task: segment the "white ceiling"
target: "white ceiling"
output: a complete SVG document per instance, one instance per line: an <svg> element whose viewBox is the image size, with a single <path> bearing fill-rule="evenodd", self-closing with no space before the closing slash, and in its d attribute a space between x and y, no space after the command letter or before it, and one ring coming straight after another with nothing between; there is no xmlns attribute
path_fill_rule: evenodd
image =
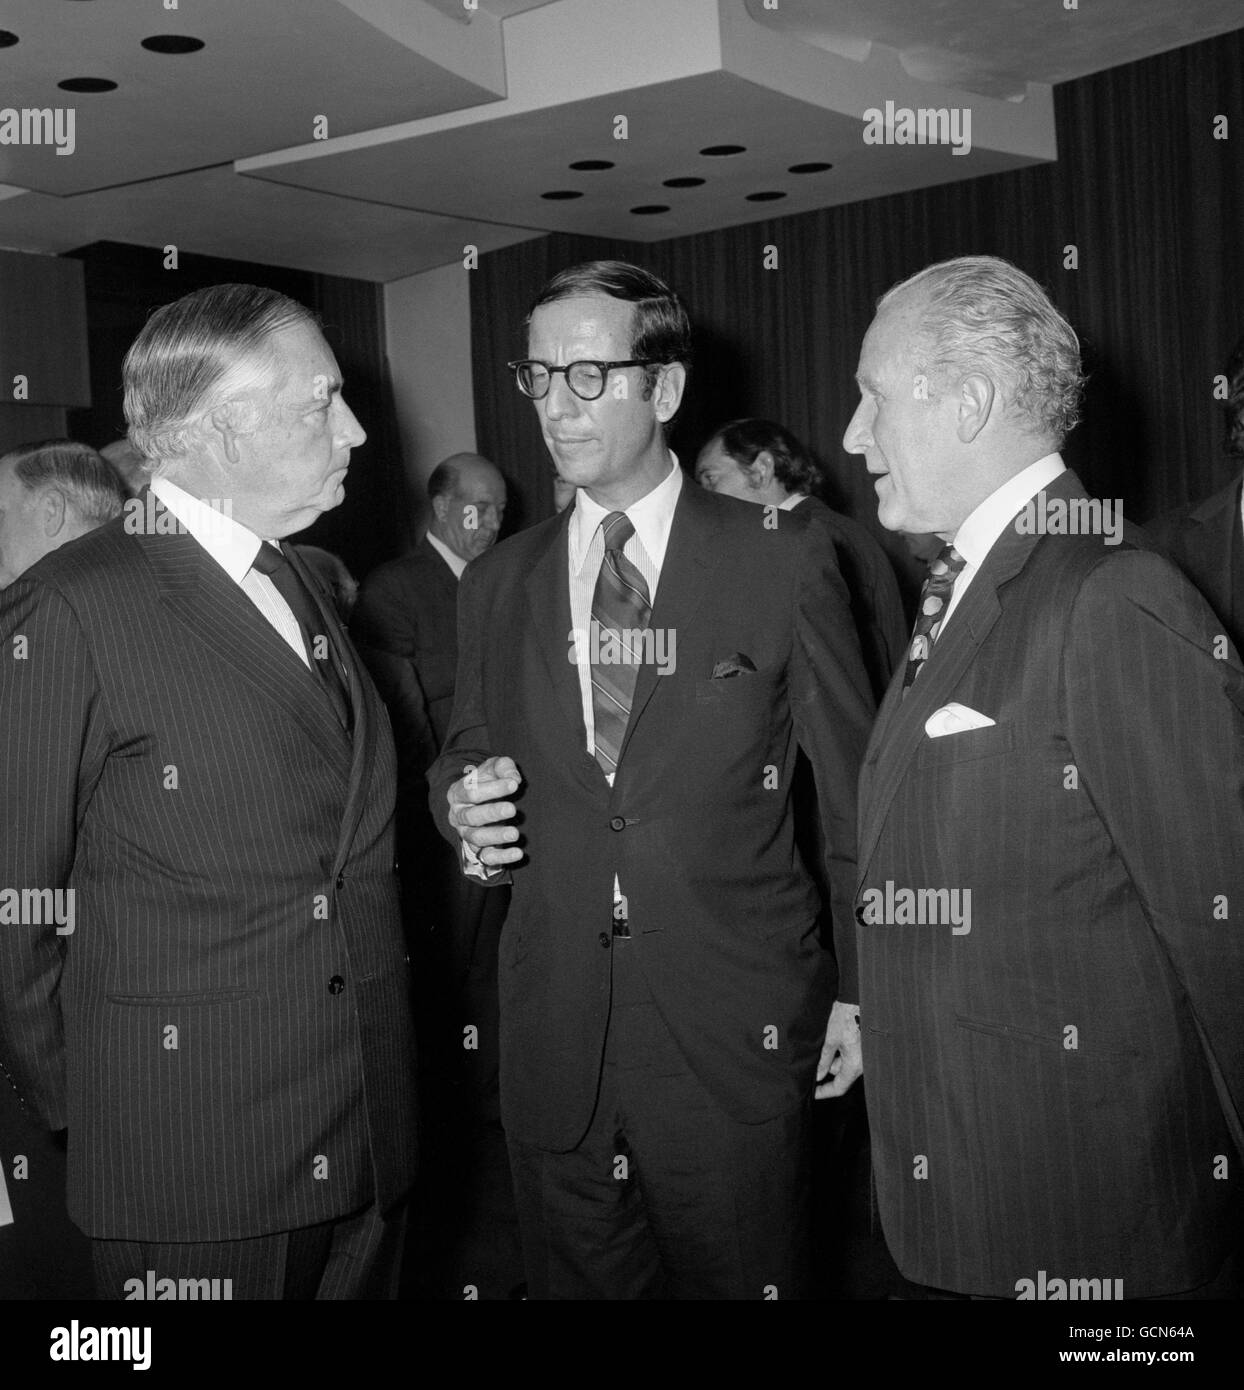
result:
<svg viewBox="0 0 1244 1390"><path fill-rule="evenodd" d="M775 0L655 0L185 0L171 11L156 0L7 0L0 24L20 41L0 50L0 101L7 107L74 107L76 148L69 158L46 146L0 146L0 246L55 254L97 240L118 240L385 281L460 259L467 243L486 250L556 229L651 241L986 173L1056 157L1050 85L1239 27L1239 0L1083 0L1075 11L1048 0ZM863 145L861 114L889 100L897 106L972 108L972 150L962 157L945 148ZM198 52L173 55L146 51L142 38L186 34L205 41ZM79 76L116 81L113 92L70 94L56 84ZM607 170L571 170L570 163L587 159L611 162ZM793 175L791 164L831 163L828 171ZM719 143L744 147L724 158L700 152ZM694 187L669 188L670 178L703 179ZM614 139L619 115L627 118L627 140ZM322 115L329 139L312 138Z"/></svg>

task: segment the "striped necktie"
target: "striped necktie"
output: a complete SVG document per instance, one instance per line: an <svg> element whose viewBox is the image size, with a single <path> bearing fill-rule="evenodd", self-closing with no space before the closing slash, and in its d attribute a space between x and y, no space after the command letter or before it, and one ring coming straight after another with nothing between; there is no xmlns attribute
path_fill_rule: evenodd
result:
<svg viewBox="0 0 1244 1390"><path fill-rule="evenodd" d="M966 560L948 543L929 565L929 572L921 592L916 623L909 646L908 659L903 685L904 693L910 688L923 665L928 658L946 612L957 577L966 565Z"/></svg>
<svg viewBox="0 0 1244 1390"><path fill-rule="evenodd" d="M606 546L592 602L591 669L595 758L602 769L609 777L615 773L628 723L643 645L640 634L647 628L651 612L650 594L644 577L622 549L634 533L634 526L624 512L611 512L601 524Z"/></svg>

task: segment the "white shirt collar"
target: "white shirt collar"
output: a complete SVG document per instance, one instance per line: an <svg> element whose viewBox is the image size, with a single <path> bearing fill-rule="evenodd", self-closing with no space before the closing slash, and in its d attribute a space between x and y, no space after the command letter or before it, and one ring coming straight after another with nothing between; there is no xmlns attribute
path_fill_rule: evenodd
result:
<svg viewBox="0 0 1244 1390"><path fill-rule="evenodd" d="M683 473L676 456L670 451L671 472L647 494L625 509L641 545L658 572L662 567L675 509L683 483ZM581 570L593 539L603 519L611 513L589 497L584 489L578 489L569 525L570 563L575 574Z"/></svg>
<svg viewBox="0 0 1244 1390"><path fill-rule="evenodd" d="M227 502L212 503L195 497L166 477L157 477L151 482L150 491L187 531L226 572L234 582L240 584L253 564L262 542L260 537L228 515Z"/></svg>
<svg viewBox="0 0 1244 1390"><path fill-rule="evenodd" d="M467 565L468 561L455 553L442 541L429 531L427 535L427 539L431 546L445 561L453 573L456 579L460 579Z"/></svg>
<svg viewBox="0 0 1244 1390"><path fill-rule="evenodd" d="M791 494L786 497L782 503L778 504L778 509L781 510L791 511L807 498L807 494Z"/></svg>
<svg viewBox="0 0 1244 1390"><path fill-rule="evenodd" d="M954 547L969 565L978 569L1001 534L1029 500L1067 469L1060 455L1056 451L1037 460L1009 479L980 503L960 526L953 540Z"/></svg>

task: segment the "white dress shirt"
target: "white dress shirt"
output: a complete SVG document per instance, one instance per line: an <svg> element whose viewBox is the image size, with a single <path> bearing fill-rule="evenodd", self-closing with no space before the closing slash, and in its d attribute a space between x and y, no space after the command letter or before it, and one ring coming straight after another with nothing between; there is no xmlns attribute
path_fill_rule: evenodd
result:
<svg viewBox="0 0 1244 1390"><path fill-rule="evenodd" d="M575 641L575 633L587 634L590 630L592 601L605 550L601 523L610 512L591 499L583 489L578 489L568 527L568 570L572 631L566 634L568 660L573 650L576 658L588 756L595 757L594 724L589 641ZM677 501L683 486L683 473L676 457L670 452L670 470L656 487L624 511L636 529L623 548L624 555L634 563L648 584L650 603L654 604ZM462 866L466 875L488 881L500 874L505 866L485 867L473 846L462 840ZM615 875L614 900L620 902L620 886ZM606 774L612 786L615 774Z"/></svg>
<svg viewBox="0 0 1244 1390"><path fill-rule="evenodd" d="M301 631L294 615L270 577L252 569L263 539L224 513L190 494L165 477L156 477L151 484L151 492L244 593L308 669L310 665Z"/></svg>
<svg viewBox="0 0 1244 1390"><path fill-rule="evenodd" d="M442 541L429 531L426 538L432 547L444 560L455 576L459 581L467 565L468 561L455 553Z"/></svg>
<svg viewBox="0 0 1244 1390"><path fill-rule="evenodd" d="M654 489L624 510L635 529L623 548L624 555L634 563L648 585L650 604L654 604L677 501L683 485L683 474L676 458L670 453L671 469ZM569 524L568 547L570 601L572 633L567 634L568 657L574 633L586 634L590 631L592 602L605 551L601 522L611 513L579 489ZM577 663L588 756L595 757L594 720L589 643L585 640L576 646ZM615 774L606 774L611 785Z"/></svg>
<svg viewBox="0 0 1244 1390"><path fill-rule="evenodd" d="M966 563L955 582L949 605L938 630L939 641L957 606L997 540L1026 504L1067 469L1059 453L1052 453L1039 459L1008 480L979 504L960 526L952 543Z"/></svg>

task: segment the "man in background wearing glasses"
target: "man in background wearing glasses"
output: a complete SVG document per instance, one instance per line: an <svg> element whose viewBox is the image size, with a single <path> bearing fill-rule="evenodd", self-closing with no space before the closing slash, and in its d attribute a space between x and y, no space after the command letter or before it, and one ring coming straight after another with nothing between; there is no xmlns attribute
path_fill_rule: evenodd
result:
<svg viewBox="0 0 1244 1390"><path fill-rule="evenodd" d="M574 508L499 545L469 568L460 586L460 661L448 742L430 774L433 808L469 875L514 886L501 946L501 1092L531 1298L793 1298L807 1292L808 1109L820 1056L823 1094L839 1094L858 1069L853 948L855 781L873 710L843 579L797 513L754 507L689 486L664 437L685 388L691 328L679 297L646 270L619 262L592 262L557 274L539 295L528 320L528 357L510 366L535 407L556 471L579 489ZM795 849L790 789L798 745L816 772L840 955L836 1005L830 962L816 944L816 891Z"/></svg>

